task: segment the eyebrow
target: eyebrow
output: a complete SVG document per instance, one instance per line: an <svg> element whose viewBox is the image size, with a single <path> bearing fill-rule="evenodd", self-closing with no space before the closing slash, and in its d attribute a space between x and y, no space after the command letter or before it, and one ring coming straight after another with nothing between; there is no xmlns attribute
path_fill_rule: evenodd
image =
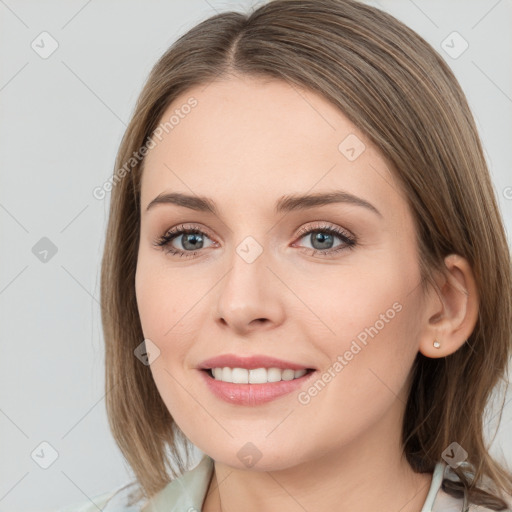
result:
<svg viewBox="0 0 512 512"><path fill-rule="evenodd" d="M345 203L365 208L381 217L383 216L376 207L364 199L342 190L338 190L325 193L318 193L306 195L289 195L281 197L277 202L275 206L275 214L286 212L298 211L320 206L336 203ZM191 209L197 211L210 213L218 215L215 203L210 199L206 197L189 195L175 192L176 193L163 193L154 198L147 206L146 211L151 209L160 204L172 204Z"/></svg>

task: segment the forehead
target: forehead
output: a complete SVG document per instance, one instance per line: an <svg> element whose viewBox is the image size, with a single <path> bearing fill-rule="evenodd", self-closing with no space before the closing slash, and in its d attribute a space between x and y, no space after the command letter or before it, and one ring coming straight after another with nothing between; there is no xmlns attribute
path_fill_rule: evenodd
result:
<svg viewBox="0 0 512 512"><path fill-rule="evenodd" d="M142 206L146 205L161 192L175 190L218 198L219 202L237 200L244 205L267 198L272 201L286 194L341 188L376 203L381 211L405 207L386 160L369 139L334 105L317 93L279 80L237 77L193 87L178 96L166 110L153 137L154 146L146 155L142 180Z"/></svg>

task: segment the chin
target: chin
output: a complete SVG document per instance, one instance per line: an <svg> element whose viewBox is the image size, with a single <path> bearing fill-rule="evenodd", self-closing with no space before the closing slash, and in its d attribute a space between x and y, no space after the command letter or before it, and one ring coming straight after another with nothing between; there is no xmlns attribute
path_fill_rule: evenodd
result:
<svg viewBox="0 0 512 512"><path fill-rule="evenodd" d="M200 449L218 463L240 470L263 472L284 470L299 465L308 461L307 453L298 452L296 443L288 449L282 445L278 448L267 440L267 442L250 441L229 443L224 446L206 447Z"/></svg>

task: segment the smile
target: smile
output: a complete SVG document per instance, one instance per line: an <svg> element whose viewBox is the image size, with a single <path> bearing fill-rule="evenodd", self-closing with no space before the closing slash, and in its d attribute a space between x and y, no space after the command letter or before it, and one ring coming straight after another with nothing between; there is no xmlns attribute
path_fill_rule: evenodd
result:
<svg viewBox="0 0 512 512"><path fill-rule="evenodd" d="M273 368L257 368L249 370L244 368L217 367L212 369L203 369L199 372L208 390L217 398L232 405L241 406L258 406L296 392L300 390L316 371L312 369L305 369L297 370Z"/></svg>

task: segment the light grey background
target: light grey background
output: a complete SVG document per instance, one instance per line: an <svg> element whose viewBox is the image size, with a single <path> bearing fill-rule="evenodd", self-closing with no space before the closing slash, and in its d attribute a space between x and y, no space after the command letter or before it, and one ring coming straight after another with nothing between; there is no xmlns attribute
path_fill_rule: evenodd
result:
<svg viewBox="0 0 512 512"><path fill-rule="evenodd" d="M104 362L99 303L99 270L109 200L95 200L91 191L105 182L112 173L117 148L145 78L156 60L178 36L217 11L246 10L257 3L196 0L101 0L43 1L0 0L0 205L1 239L0 292L1 329L0 388L0 511L50 510L106 492L128 481L132 476L111 436L104 408ZM460 81L476 118L510 240L512 221L512 180L510 147L512 128L512 0L382 0L368 2L392 13L422 35L444 56ZM507 405L492 451L506 461L512 460L512 403ZM447 54L440 45L455 30L470 44L467 50L456 58ZM45 236L58 248L55 255L48 254L44 263L31 250ZM59 45L54 53L44 59L30 46L34 40L41 52L50 49L51 40L39 35L46 30ZM50 461L51 449L39 444L45 441L55 449L59 458L45 470L34 461ZM461 49L461 40L455 39L453 52Z"/></svg>

